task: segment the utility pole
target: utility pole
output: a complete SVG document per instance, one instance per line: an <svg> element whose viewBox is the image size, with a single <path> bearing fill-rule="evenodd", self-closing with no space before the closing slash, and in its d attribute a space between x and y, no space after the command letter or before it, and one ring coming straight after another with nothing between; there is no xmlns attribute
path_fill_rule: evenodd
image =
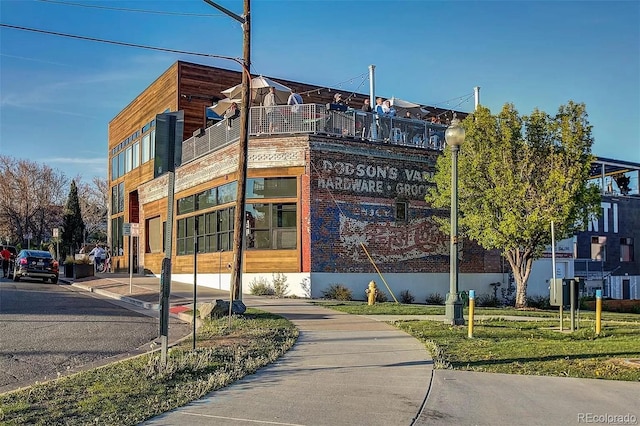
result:
<svg viewBox="0 0 640 426"><path fill-rule="evenodd" d="M210 0L203 0L208 4L241 23L243 29L242 100L240 119L240 135L238 151L238 178L236 202L234 221L234 231L233 246L234 258L231 276L230 289L230 306L234 299L242 300L242 277L244 226L248 153L249 115L251 98L250 91L250 0L244 0L244 16L239 16Z"/></svg>

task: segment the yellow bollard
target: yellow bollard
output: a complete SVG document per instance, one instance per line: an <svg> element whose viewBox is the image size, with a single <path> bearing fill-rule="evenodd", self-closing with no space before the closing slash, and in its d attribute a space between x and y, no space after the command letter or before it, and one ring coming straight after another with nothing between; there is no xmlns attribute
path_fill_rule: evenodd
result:
<svg viewBox="0 0 640 426"><path fill-rule="evenodd" d="M595 331L595 335L599 335L601 331L601 322L602 300L602 290L596 290L596 312Z"/></svg>
<svg viewBox="0 0 640 426"><path fill-rule="evenodd" d="M469 309L468 330L468 338L473 338L474 315L475 299L475 291L470 289L469 294Z"/></svg>
<svg viewBox="0 0 640 426"><path fill-rule="evenodd" d="M371 281L368 287L365 291L368 297L368 305L374 305L376 300L377 293L377 289L375 281Z"/></svg>

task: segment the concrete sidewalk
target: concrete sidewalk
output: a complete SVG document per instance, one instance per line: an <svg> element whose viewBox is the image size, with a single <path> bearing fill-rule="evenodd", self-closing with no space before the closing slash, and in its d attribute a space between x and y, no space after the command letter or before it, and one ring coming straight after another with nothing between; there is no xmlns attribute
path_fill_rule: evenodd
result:
<svg viewBox="0 0 640 426"><path fill-rule="evenodd" d="M243 295L245 305L274 313L290 319L300 330L300 338L292 349L275 363L241 380L202 399L146 422L150 425L240 425L270 424L283 425L556 425L585 423L636 424L640 421L640 383L600 380L510 375L443 370L433 370L430 356L419 341L380 320L404 318L349 315L313 305L299 299L275 299ZM130 284L128 275L105 274L73 283L77 287L148 309L157 309L159 297L159 278L134 276ZM192 303L193 285L173 282L170 301L172 309ZM197 297L199 302L228 297L228 292L198 286Z"/></svg>
<svg viewBox="0 0 640 426"><path fill-rule="evenodd" d="M430 386L432 367L430 355L419 341L389 324L371 319L342 313L316 306L299 299L276 299L244 295L243 300L246 305L277 314L289 319L299 328L300 336L294 347L276 362L245 378L200 400L146 422L150 425L246 425L250 424L317 425L409 425L418 416ZM130 286L129 277L110 275L73 283L73 285L104 296L155 309L159 295L159 280L154 277L134 277ZM172 282L171 305L190 304L194 286ZM226 292L198 287L198 301L206 301L229 296Z"/></svg>

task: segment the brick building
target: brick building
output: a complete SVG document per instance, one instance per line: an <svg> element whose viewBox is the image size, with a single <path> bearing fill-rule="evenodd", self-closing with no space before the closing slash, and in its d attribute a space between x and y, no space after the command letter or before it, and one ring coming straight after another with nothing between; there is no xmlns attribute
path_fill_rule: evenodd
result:
<svg viewBox="0 0 640 426"><path fill-rule="evenodd" d="M282 105L273 110L253 106L250 117L243 278L243 291L248 293L251 282L262 277L271 282L273 273L285 273L291 294L318 297L331 284L342 284L352 289L355 298L363 298L368 282L374 279L388 295L382 281L387 283L397 298L402 290L409 290L420 302L433 293L446 294L449 287L449 238L438 230L433 217L450 213L431 209L424 201L425 175L433 173L445 126L428 124L422 120L396 119L376 124L373 116L356 111L333 111L326 106L335 92L311 85L276 79L281 83L304 93L305 104L298 111ZM233 260L232 243L238 169L238 126L227 127L224 121L205 128L207 107L221 97L219 92L240 82L241 73L177 61L109 123L111 201L110 206L110 244L115 268L128 269L129 250L133 250L134 270L159 275L164 255L168 213L168 176L153 171L160 152L156 137L157 113L184 111L184 129L181 150L182 164L175 170L172 279L193 283L196 241L198 245L197 264L198 284L228 290L230 276L228 266ZM480 294L492 292L490 284L505 279L504 268L499 253L484 250L471 242L463 241L460 256L460 290L473 288ZM140 235L130 243L122 231L123 223L139 223ZM278 118L275 133L263 134L265 121L274 111ZM422 109L449 119L450 112L434 108ZM367 94L355 94L358 109Z"/></svg>

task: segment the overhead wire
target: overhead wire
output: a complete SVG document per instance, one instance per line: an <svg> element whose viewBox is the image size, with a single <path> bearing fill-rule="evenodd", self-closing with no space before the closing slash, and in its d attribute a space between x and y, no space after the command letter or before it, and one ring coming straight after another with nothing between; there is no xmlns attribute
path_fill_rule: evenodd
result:
<svg viewBox="0 0 640 426"><path fill-rule="evenodd" d="M51 35L101 43L124 46L164 52L189 55L219 59L231 60L243 66L242 58L196 52L168 48L164 48L125 42L103 39L93 37L83 36L38 29L7 24L0 23L0 27Z"/></svg>
<svg viewBox="0 0 640 426"><path fill-rule="evenodd" d="M469 96L473 96L474 95L473 92L471 93L469 95L469 93L447 100L435 103L432 105L435 106L444 104L448 104L447 105L452 102L456 101L459 99L465 98Z"/></svg>
<svg viewBox="0 0 640 426"><path fill-rule="evenodd" d="M303 92L299 93L300 95L304 95L312 93L321 91L328 90L330 91L336 87L341 88L341 86L347 84L347 83L351 83L356 79L365 77L369 74L367 73L363 73L361 74L356 76L342 82L338 83L335 84L331 86L319 87ZM361 83L360 87L363 84Z"/></svg>
<svg viewBox="0 0 640 426"><path fill-rule="evenodd" d="M164 11L152 10L136 9L113 7L69 2L53 0L35 0L41 2L68 6L92 8L107 10L152 14L169 15L179 16L200 17L220 17L225 16L221 13L217 14L204 14L196 13L178 12Z"/></svg>

